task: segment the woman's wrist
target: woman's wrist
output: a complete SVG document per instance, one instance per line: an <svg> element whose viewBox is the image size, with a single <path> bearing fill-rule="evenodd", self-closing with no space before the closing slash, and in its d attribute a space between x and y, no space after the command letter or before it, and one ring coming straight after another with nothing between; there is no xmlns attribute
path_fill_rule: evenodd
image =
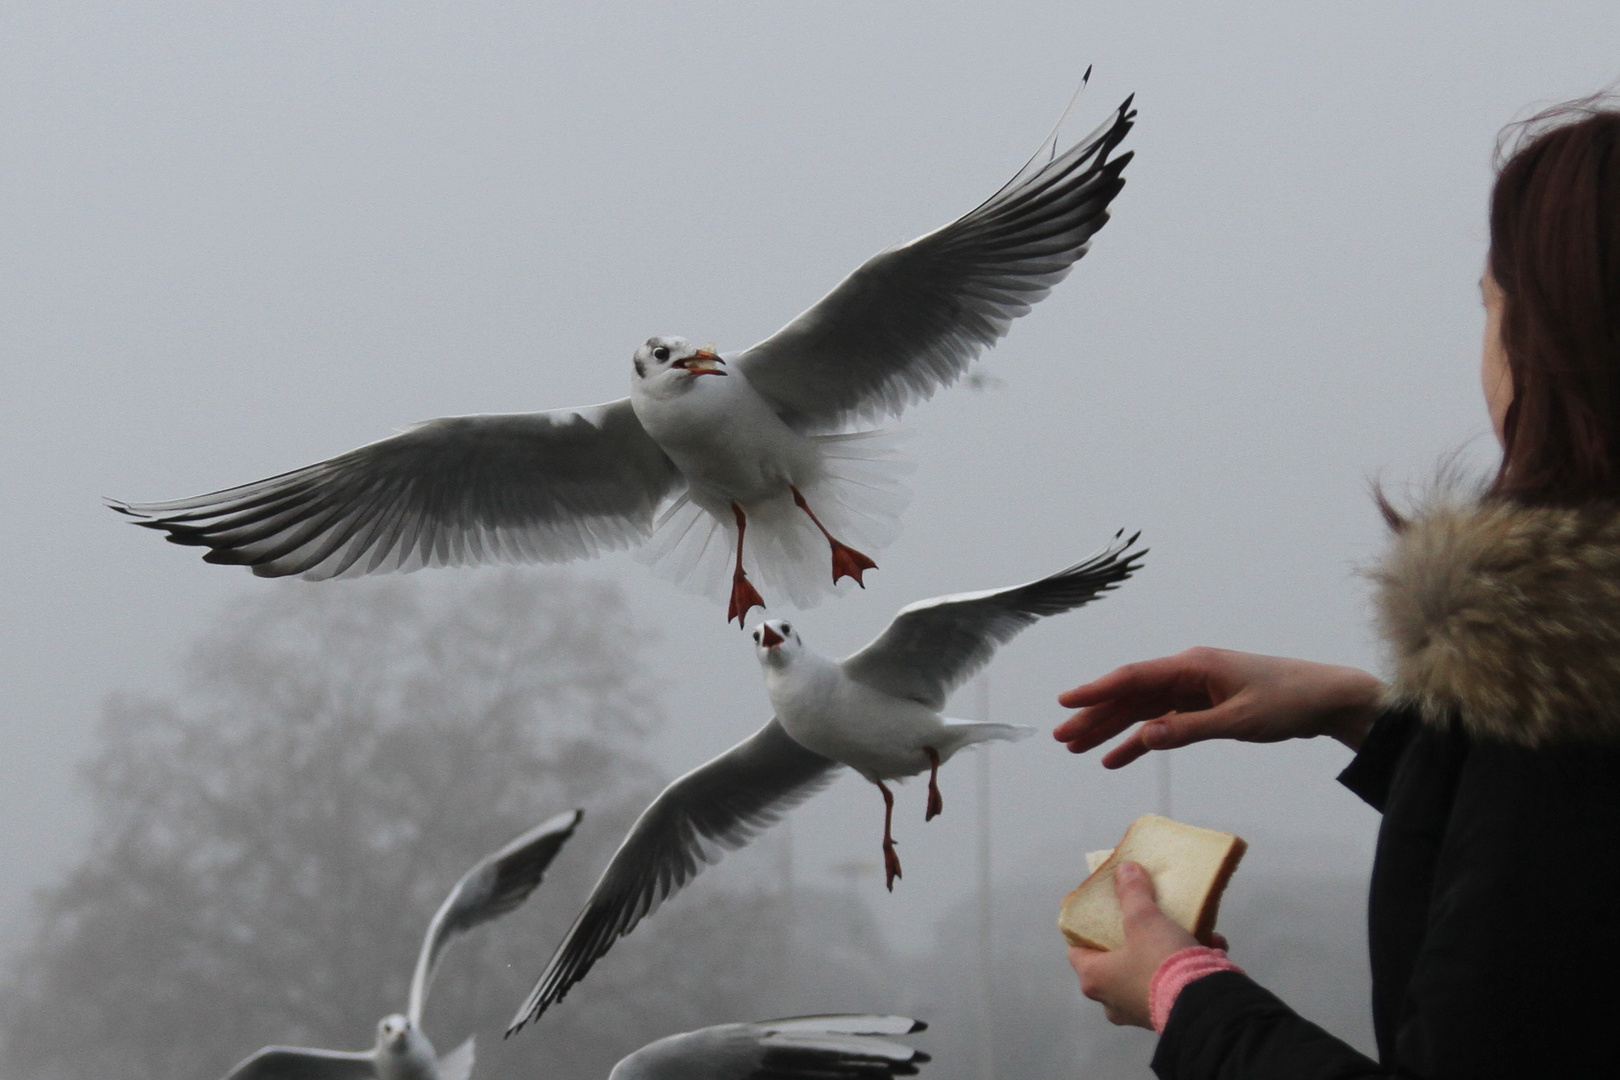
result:
<svg viewBox="0 0 1620 1080"><path fill-rule="evenodd" d="M1386 686L1373 675L1360 669L1349 667L1336 667L1338 678L1332 697L1333 703L1325 715L1322 733L1331 736L1353 750L1358 751L1378 713Z"/></svg>
<svg viewBox="0 0 1620 1080"><path fill-rule="evenodd" d="M1153 1031L1162 1034L1178 996L1187 985L1207 975L1222 971L1236 971L1242 974L1242 969L1228 958L1225 950L1199 945L1187 947L1169 956L1159 965L1150 982L1148 997L1149 1013Z"/></svg>

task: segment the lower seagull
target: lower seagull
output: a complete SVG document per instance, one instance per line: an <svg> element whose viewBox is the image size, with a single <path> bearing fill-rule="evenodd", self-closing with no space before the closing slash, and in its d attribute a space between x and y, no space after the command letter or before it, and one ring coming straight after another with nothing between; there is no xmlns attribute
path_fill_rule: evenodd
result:
<svg viewBox="0 0 1620 1080"><path fill-rule="evenodd" d="M554 857L573 833L584 812L576 809L553 817L481 860L457 882L429 924L413 975L406 1014L393 1014L379 1021L375 1046L367 1051L341 1051L268 1045L237 1065L223 1080L468 1080L475 1061L474 1039L470 1037L442 1058L419 1028L428 991L444 948L467 930L517 909L538 886Z"/></svg>
<svg viewBox="0 0 1620 1080"><path fill-rule="evenodd" d="M609 1080L789 1080L886 1080L890 1077L916 1075L918 1065L931 1060L927 1054L887 1037L923 1031L927 1024L907 1017L853 1014L794 1017L769 1021L717 1025L660 1039L621 1059L610 1073Z"/></svg>
<svg viewBox="0 0 1620 1080"><path fill-rule="evenodd" d="M949 694L990 661L996 649L1042 617L1076 609L1117 586L1139 569L1145 550L1132 550L1138 534L1122 540L1123 530L1094 557L1039 580L1007 588L935 597L905 606L877 639L847 658L833 661L806 648L787 621L769 620L753 628L755 648L776 715L753 736L671 783L634 823L506 1033L511 1036L561 998L615 942L727 850L737 849L830 783L847 764L878 787L885 803L883 850L889 890L901 871L892 835L893 794L885 782L929 772L927 820L939 814L943 804L937 782L938 767L963 747L990 740L1017 740L1033 732L1031 728L949 719L941 714Z"/></svg>

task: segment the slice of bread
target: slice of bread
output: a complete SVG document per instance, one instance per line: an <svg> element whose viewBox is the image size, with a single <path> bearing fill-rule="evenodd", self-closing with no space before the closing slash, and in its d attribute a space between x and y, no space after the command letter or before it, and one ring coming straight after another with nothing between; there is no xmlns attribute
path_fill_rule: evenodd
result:
<svg viewBox="0 0 1620 1080"><path fill-rule="evenodd" d="M1094 856L1104 856L1088 877L1064 899L1057 924L1071 944L1094 949L1115 949L1124 943L1123 918L1115 891L1114 872L1121 863L1133 860L1146 868L1155 886L1158 904L1165 913L1205 944L1210 943L1221 896L1247 847L1246 842L1232 834L1182 823L1151 813L1134 821L1113 851L1088 853L1088 866Z"/></svg>

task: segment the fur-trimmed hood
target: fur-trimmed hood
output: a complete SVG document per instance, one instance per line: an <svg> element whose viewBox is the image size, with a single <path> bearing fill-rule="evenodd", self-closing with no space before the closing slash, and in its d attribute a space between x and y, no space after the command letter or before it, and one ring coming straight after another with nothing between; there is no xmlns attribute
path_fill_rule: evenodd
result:
<svg viewBox="0 0 1620 1080"><path fill-rule="evenodd" d="M1376 583L1375 612L1393 669L1390 703L1417 705L1426 721L1444 724L1455 716L1470 734L1530 746L1575 742L1620 743L1620 507L1530 508L1488 500L1439 499L1412 517L1371 574Z"/></svg>

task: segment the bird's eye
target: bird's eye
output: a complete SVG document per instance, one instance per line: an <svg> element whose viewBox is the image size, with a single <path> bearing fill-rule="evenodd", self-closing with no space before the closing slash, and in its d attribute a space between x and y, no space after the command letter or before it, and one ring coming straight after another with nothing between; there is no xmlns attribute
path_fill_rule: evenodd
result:
<svg viewBox="0 0 1620 1080"><path fill-rule="evenodd" d="M792 630L791 626L784 622L781 626L781 630L784 635L790 634Z"/></svg>
<svg viewBox="0 0 1620 1080"><path fill-rule="evenodd" d="M654 349L653 354L657 360L661 362L669 360L670 354L670 350L666 347L660 346Z"/></svg>

